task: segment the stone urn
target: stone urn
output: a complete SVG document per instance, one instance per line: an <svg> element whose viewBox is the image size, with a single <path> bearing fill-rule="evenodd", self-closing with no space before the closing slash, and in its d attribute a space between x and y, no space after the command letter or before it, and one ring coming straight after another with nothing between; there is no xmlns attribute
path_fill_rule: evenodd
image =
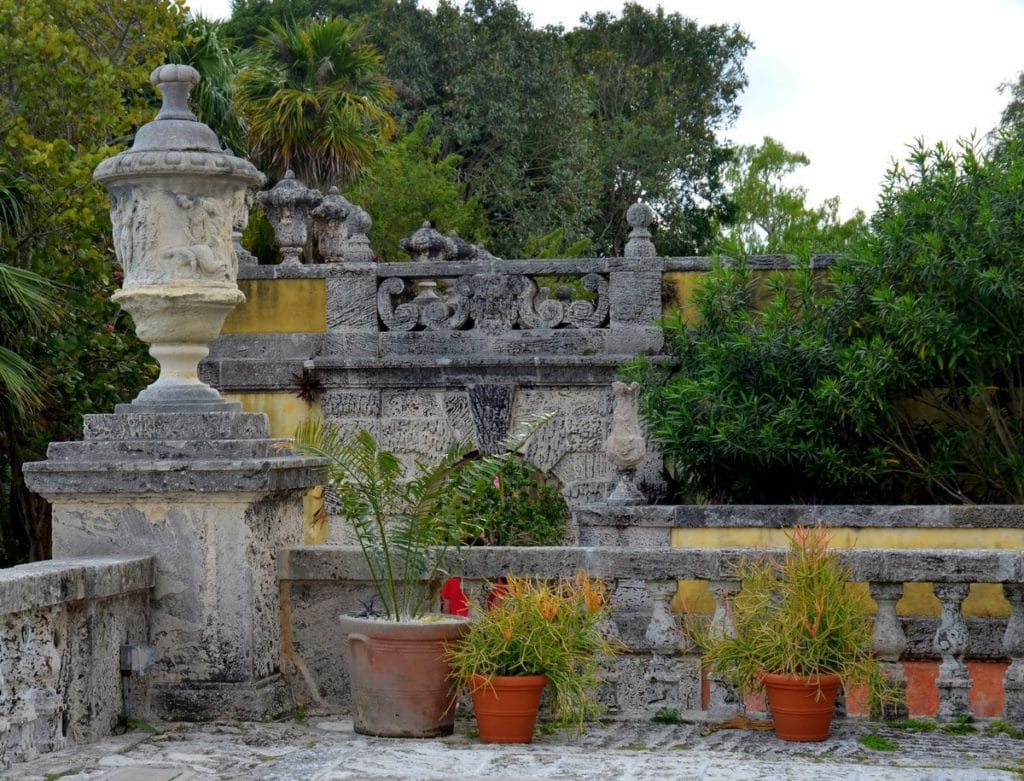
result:
<svg viewBox="0 0 1024 781"><path fill-rule="evenodd" d="M208 343L218 336L227 314L245 299L237 284L237 259L232 243L232 223L244 203L246 188L259 185L262 174L250 163L222 150L214 133L187 108L189 91L200 79L198 72L189 66L171 64L155 68L150 79L163 95L163 106L155 119L139 129L131 148L97 166L93 178L109 189L115 253L124 273L123 287L111 297L133 317L138 337L150 345L150 352L160 365L160 377L134 400L129 411L225 411L237 408L197 377L197 365L208 353Z"/></svg>
<svg viewBox="0 0 1024 781"><path fill-rule="evenodd" d="M646 451L646 441L638 418L637 398L640 385L635 382L628 384L616 381L612 383L614 401L612 425L606 444L606 454L611 464L615 467L619 477L617 485L608 499L608 503L621 504L642 504L643 498L635 484L635 473L643 461Z"/></svg>
<svg viewBox="0 0 1024 781"><path fill-rule="evenodd" d="M284 178L270 189L257 193L256 197L257 201L266 214L273 228L282 256L282 265L299 265L303 248L307 242L311 211L321 203L323 196L317 191L307 187L295 177L292 171L288 170Z"/></svg>

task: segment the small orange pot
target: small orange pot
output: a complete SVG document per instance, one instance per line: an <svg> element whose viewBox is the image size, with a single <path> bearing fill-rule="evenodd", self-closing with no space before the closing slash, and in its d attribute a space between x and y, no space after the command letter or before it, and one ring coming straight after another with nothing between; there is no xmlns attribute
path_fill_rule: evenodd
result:
<svg viewBox="0 0 1024 781"><path fill-rule="evenodd" d="M548 681L545 675L495 676L488 677L477 675L471 681L471 694L481 741L485 743L531 743L538 712L541 694Z"/></svg>
<svg viewBox="0 0 1024 781"><path fill-rule="evenodd" d="M785 675L763 673L762 678L772 716L775 734L781 739L789 741L815 742L825 740L829 735L837 694L841 681L838 675L826 674L807 676Z"/></svg>

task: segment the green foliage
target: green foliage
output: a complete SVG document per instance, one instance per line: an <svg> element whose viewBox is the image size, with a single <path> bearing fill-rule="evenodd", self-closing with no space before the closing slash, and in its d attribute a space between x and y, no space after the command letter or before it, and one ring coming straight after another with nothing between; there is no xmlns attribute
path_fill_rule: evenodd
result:
<svg viewBox="0 0 1024 781"><path fill-rule="evenodd" d="M887 726L898 729L902 729L925 732L932 732L936 730L937 726L934 721L923 719L905 719L897 721L887 722Z"/></svg>
<svg viewBox="0 0 1024 781"><path fill-rule="evenodd" d="M760 300L754 278L744 267L720 268L708 276L694 301L702 321L692 327L677 316L665 320L667 342L680 363L674 372L642 361L626 370L647 389L640 406L653 434L687 492L723 501L946 501L1020 504L1024 496L1024 334L1012 325L1024 317L1024 266L1018 261L1024 228L1024 143L1010 137L989 155L967 141L958 149L916 147L907 163L890 170L876 216L827 275L820 277L806 269L768 280L766 300Z"/></svg>
<svg viewBox="0 0 1024 781"><path fill-rule="evenodd" d="M190 65L200 73L201 80L190 92L190 106L200 121L211 127L221 142L239 156L245 157L248 153L248 141L245 130L233 108L234 80L244 58L225 36L224 23L193 16L186 20L178 29L176 45L168 56L168 61Z"/></svg>
<svg viewBox="0 0 1024 781"><path fill-rule="evenodd" d="M763 672L787 675L837 674L846 688L867 683L876 699L889 696L877 661L871 653L874 622L870 602L864 593L851 589L848 569L842 566L835 551L830 549L828 534L822 527L798 528L789 536L790 546L782 558L765 551L740 563L737 574L741 589L731 602L733 633L725 634L692 618L688 622L688 631L703 651L705 661L710 668L744 692L761 690Z"/></svg>
<svg viewBox="0 0 1024 781"><path fill-rule="evenodd" d="M481 474L475 483L467 486L467 494L458 498L449 509L462 528L479 530L480 538L488 544L504 546L547 546L560 544L564 537L569 516L568 507L557 485L545 482L544 477L538 469L519 459L506 459L494 474Z"/></svg>
<svg viewBox="0 0 1024 781"><path fill-rule="evenodd" d="M450 154L442 157L440 139L430 137L431 122L429 116L422 116L409 132L400 135L394 142L379 149L363 174L346 193L349 199L368 211L373 216L372 243L381 261L407 260L399 245L400 240L409 236L419 228L423 221L429 221L443 232L454 231L469 242L478 243L485 241L486 227L483 212L474 198L466 199L459 181L459 157Z"/></svg>
<svg viewBox="0 0 1024 781"><path fill-rule="evenodd" d="M954 723L942 725L940 729L943 733L954 735L965 735L978 733L978 729L973 724L973 718L969 715L961 715Z"/></svg>
<svg viewBox="0 0 1024 781"><path fill-rule="evenodd" d="M592 155L581 129L586 120L586 100L568 62L560 30L535 30L527 16L508 0L469 0L462 9L447 0L440 0L434 13L413 3L384 2L371 22L371 36L385 56L386 68L398 94L396 116L408 127L426 112L432 116L442 156L456 154L460 160L460 176L467 196L475 199L486 212L493 244L488 248L503 257L520 257L526 237L560 228L574 240L584 234L594 190Z"/></svg>
<svg viewBox="0 0 1024 781"><path fill-rule="evenodd" d="M1024 730L1016 727L1003 720L996 720L990 722L983 728L983 734L987 736L994 736L1005 735L1011 738L1018 739L1024 739Z"/></svg>
<svg viewBox="0 0 1024 781"><path fill-rule="evenodd" d="M861 744L870 749L876 751L889 752L899 750L899 744L882 736L873 733L860 736L858 739Z"/></svg>
<svg viewBox="0 0 1024 781"><path fill-rule="evenodd" d="M351 18L376 9L380 4L380 0L231 0L232 17L224 24L224 32L240 47L251 48L273 21L283 24L303 21L309 19L323 19L331 17Z"/></svg>
<svg viewBox="0 0 1024 781"><path fill-rule="evenodd" d="M599 188L595 214L588 224L588 232L601 252L620 255L627 236L626 209L642 195L659 213L656 240L663 255L693 255L705 250L712 237L712 221L724 214L720 169L728 158L728 150L719 143L718 136L738 114L737 98L747 81L741 62L751 44L736 26L700 25L692 19L626 2L619 17L603 12L583 17L582 26L565 35L570 58L588 98L588 121L584 126Z"/></svg>
<svg viewBox="0 0 1024 781"><path fill-rule="evenodd" d="M786 178L811 161L803 154L789 151L775 139L766 136L759 147L741 146L734 150L735 157L725 169L724 177L733 207L718 248L721 252L739 257L751 254L770 254L785 253L803 257L816 253L843 252L850 240L863 226L865 219L861 211L845 223L838 218L839 198L831 198L815 209L807 205L805 188L786 185Z"/></svg>
<svg viewBox="0 0 1024 781"><path fill-rule="evenodd" d="M35 367L40 406L16 411L8 402L0 404L0 561L10 563L49 555L49 518L46 503L26 490L20 476L22 462L43 458L47 442L80 435L82 413L109 411L116 402L129 398L154 375L144 351L109 298L116 285L107 201L102 189L90 180L99 161L116 153L138 124L151 117L153 94L147 78L172 46L184 13L180 3L144 0L29 0L0 7L0 67L4 84L0 99L0 184L5 191L4 226L0 233L0 262L23 276L27 271L50 280L50 291L38 287L48 314L37 331L24 307L6 308L0 345ZM17 215L9 208L16 201Z"/></svg>
<svg viewBox="0 0 1024 781"><path fill-rule="evenodd" d="M478 460L466 460L472 446L467 443L452 446L438 464L430 465L417 461L414 474L408 475L399 456L380 448L371 433L361 430L349 441L338 428L316 421L303 424L296 433L296 446L301 452L324 459L328 488L335 492L341 504L341 515L351 524L364 556L385 616L394 621L420 617L430 606L430 585L435 581L450 548L466 536L475 536L479 529L467 529L451 510L457 501L466 501L476 485L493 480L505 462L523 447L531 434L551 418L543 414L520 426L505 442L505 452Z"/></svg>
<svg viewBox="0 0 1024 781"><path fill-rule="evenodd" d="M663 707L658 709L652 718L653 723L666 724L677 724L682 722L678 708Z"/></svg>
<svg viewBox="0 0 1024 781"><path fill-rule="evenodd" d="M112 730L113 735L123 735L130 731L142 731L151 734L156 734L158 730L144 720L125 716L120 714Z"/></svg>
<svg viewBox="0 0 1024 781"><path fill-rule="evenodd" d="M487 678L497 675L544 675L548 677L555 713L561 720L581 726L592 711L592 698L600 663L612 658L616 650L604 636L603 629L609 618L610 607L603 583L580 572L573 580L565 579L556 583L510 576L498 588L502 590L501 599L488 610L476 613L468 632L447 650L454 678L464 686L489 686Z"/></svg>
<svg viewBox="0 0 1024 781"><path fill-rule="evenodd" d="M353 180L369 163L378 145L390 139L396 126L386 107L395 96L382 71L380 55L364 41L362 26L337 18L293 24L271 21L267 31L258 41L252 57L235 81L235 109L248 128L250 156L263 170L280 178L288 168L309 186L343 185Z"/></svg>
<svg viewBox="0 0 1024 781"><path fill-rule="evenodd" d="M718 502L738 501L777 502L869 499L879 487L879 476L887 467L886 456L855 420L837 413L833 390L839 359L835 330L823 310L826 302L816 295L816 276L807 268L771 275L765 283L767 299L759 303L756 277L742 264L730 267L719 265L709 273L694 296L701 323L692 327L676 312L663 323L668 347L680 362L677 369L667 369L642 358L626 368L626 375L641 382L640 410L685 498L701 497Z"/></svg>

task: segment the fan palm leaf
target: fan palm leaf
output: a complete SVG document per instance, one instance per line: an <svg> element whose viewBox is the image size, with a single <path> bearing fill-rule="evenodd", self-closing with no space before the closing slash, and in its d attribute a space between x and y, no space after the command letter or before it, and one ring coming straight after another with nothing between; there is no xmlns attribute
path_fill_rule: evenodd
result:
<svg viewBox="0 0 1024 781"><path fill-rule="evenodd" d="M351 181L367 166L376 148L394 134L395 123L387 108L396 95L384 77L381 58L370 45L362 43L363 28L344 19L332 18L324 20L310 20L298 26L288 26L274 20L257 44L255 61L239 73L236 81L235 106L246 123L251 154L257 162L280 176L289 168L309 185L322 186Z"/></svg>

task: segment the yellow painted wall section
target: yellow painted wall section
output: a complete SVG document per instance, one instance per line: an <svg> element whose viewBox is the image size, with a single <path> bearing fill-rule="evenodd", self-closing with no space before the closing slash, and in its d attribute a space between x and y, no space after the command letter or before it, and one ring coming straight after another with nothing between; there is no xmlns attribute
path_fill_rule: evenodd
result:
<svg viewBox="0 0 1024 781"><path fill-rule="evenodd" d="M326 284L323 278L240 280L238 284L247 300L231 312L225 322L222 334L274 333L322 333L326 331Z"/></svg>
<svg viewBox="0 0 1024 781"><path fill-rule="evenodd" d="M322 419L322 410L319 403L310 404L287 392L262 393L223 393L226 399L240 402L246 412L262 412L268 415L270 427L270 436L274 438L291 438L300 424L309 421ZM303 544L322 544L327 540L329 530L327 514L324 508L323 487L317 486L308 490L303 499Z"/></svg>
<svg viewBox="0 0 1024 781"><path fill-rule="evenodd" d="M838 527L831 530L833 546L840 549L869 548L920 549L928 548L1024 550L1024 530L1020 529L854 528ZM786 529L744 528L681 528L672 530L671 543L673 547L710 549L728 547L788 547ZM970 593L962 608L965 616L976 617L991 616L1004 617L1009 615L1010 609L999 584L972 584ZM904 587L904 596L897 605L899 615L936 616L940 614L940 605L929 583L907 583ZM714 602L703 581L681 581L674 605L679 611L713 612Z"/></svg>

